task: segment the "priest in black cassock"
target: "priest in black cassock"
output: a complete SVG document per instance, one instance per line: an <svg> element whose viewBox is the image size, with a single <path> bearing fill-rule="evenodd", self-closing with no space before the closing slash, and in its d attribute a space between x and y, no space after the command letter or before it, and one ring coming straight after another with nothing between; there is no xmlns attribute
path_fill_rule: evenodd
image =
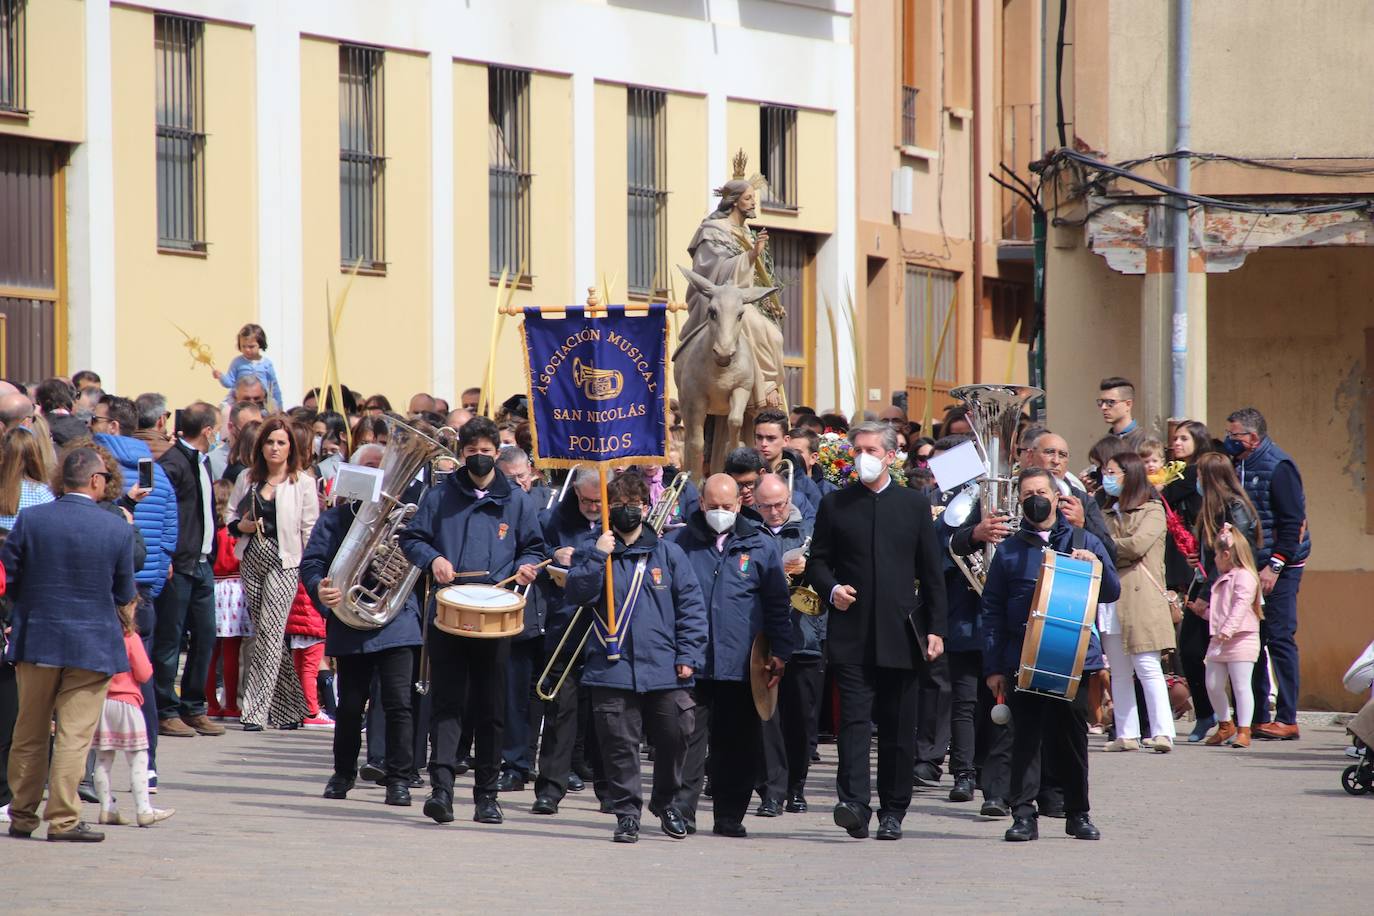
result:
<svg viewBox="0 0 1374 916"><path fill-rule="evenodd" d="M867 837L872 814L870 784L870 720L876 721L878 732L878 839L896 840L902 836L901 823L911 799L918 691L917 666L941 655L946 627L946 601L939 543L928 498L893 481L888 470L896 457L896 433L886 424L862 422L849 430L859 482L825 495L819 506L806 574L809 582L830 604L825 657L839 689L840 715L835 823L856 838Z"/></svg>

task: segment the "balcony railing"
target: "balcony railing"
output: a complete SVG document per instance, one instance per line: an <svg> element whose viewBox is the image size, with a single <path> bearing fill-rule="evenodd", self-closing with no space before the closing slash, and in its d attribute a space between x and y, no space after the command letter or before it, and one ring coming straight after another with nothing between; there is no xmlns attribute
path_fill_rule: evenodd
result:
<svg viewBox="0 0 1374 916"><path fill-rule="evenodd" d="M917 145L917 124L916 103L919 90L914 87L904 85L902 88L901 145L913 147Z"/></svg>
<svg viewBox="0 0 1374 916"><path fill-rule="evenodd" d="M998 144L1000 161L1012 169L1017 176L1029 182L1033 177L1028 166L1038 155L1039 105L1031 103L998 106L1000 134ZM1032 209L1020 196L1000 187L999 209L1001 220L1001 241L1032 241ZM1001 171L999 165L993 171Z"/></svg>

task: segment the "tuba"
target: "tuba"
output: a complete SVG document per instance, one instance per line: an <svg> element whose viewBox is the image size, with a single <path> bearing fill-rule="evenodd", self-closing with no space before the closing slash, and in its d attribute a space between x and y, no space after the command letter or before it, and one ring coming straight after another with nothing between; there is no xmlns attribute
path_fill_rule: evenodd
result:
<svg viewBox="0 0 1374 916"><path fill-rule="evenodd" d="M343 600L332 612L342 622L355 629L370 630L381 628L399 615L421 572L409 562L400 548L397 536L418 509L416 504L403 502L403 495L420 470L440 459L457 460L445 442L448 436L433 438L407 424L387 417L389 435L381 467L383 478L379 500L362 505L329 569L329 578L343 593Z"/></svg>
<svg viewBox="0 0 1374 916"><path fill-rule="evenodd" d="M986 469L986 474L969 485L949 503L942 516L944 523L951 528L959 528L970 516L976 499L984 519L998 514L1010 517L1014 525L1019 517L1019 500L1012 472L1012 460L1019 419L1027 402L1044 394L1040 388L1010 385L976 384L952 388L950 395L966 404L975 446ZM995 547L989 543L981 552L962 557L950 552L953 561L977 593L981 595Z"/></svg>

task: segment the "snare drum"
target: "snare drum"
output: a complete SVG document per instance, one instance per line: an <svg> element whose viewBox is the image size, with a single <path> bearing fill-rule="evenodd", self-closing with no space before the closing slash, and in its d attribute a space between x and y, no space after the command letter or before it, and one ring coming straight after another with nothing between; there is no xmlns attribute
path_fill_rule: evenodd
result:
<svg viewBox="0 0 1374 916"><path fill-rule="evenodd" d="M1097 608L1101 571L1097 564L1074 559L1067 555L1047 549L1032 601L1016 683L1017 690L1039 693L1070 701L1074 699L1078 690L1091 631Z"/></svg>
<svg viewBox="0 0 1374 916"><path fill-rule="evenodd" d="M490 585L463 584L447 586L436 593L436 615L434 623L439 629L452 635L477 638L503 638L520 634L523 628L523 613L525 598L516 592Z"/></svg>

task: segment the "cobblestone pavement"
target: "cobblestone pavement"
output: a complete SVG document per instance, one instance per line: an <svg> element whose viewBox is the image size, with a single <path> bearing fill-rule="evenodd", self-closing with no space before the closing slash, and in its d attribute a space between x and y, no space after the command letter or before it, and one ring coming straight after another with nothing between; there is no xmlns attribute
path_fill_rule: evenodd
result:
<svg viewBox="0 0 1374 916"><path fill-rule="evenodd" d="M598 813L592 791L570 795L555 818L529 815L532 791L502 795L507 823L496 827L472 824L468 777L460 778L456 823L440 827L421 815L422 789L412 809L385 808L381 787L359 787L343 802L319 797L328 773L330 733L313 731L245 733L233 727L225 737L162 740L158 805L178 808L174 819L150 829L110 828L106 843L90 846L54 845L2 837L6 913L60 909L177 913L582 912L594 911L704 913L786 909L800 913L1051 910L1326 912L1362 910L1374 889L1374 794L1351 798L1341 788L1343 731L1306 727L1301 742L1258 742L1248 751L1184 745L1171 754L1102 754L1096 738L1091 759L1093 814L1105 837L1095 845L1067 839L1058 820L1043 819L1040 842L1015 845L1000 840L1008 821L979 818L975 805L947 802L947 788L918 790L901 843L851 840L832 824L834 745L822 745L823 762L812 773L809 814L748 819L749 839L697 835L679 843L662 836L651 818L637 847L611 844L612 818ZM122 761L116 765L116 786L126 779Z"/></svg>

